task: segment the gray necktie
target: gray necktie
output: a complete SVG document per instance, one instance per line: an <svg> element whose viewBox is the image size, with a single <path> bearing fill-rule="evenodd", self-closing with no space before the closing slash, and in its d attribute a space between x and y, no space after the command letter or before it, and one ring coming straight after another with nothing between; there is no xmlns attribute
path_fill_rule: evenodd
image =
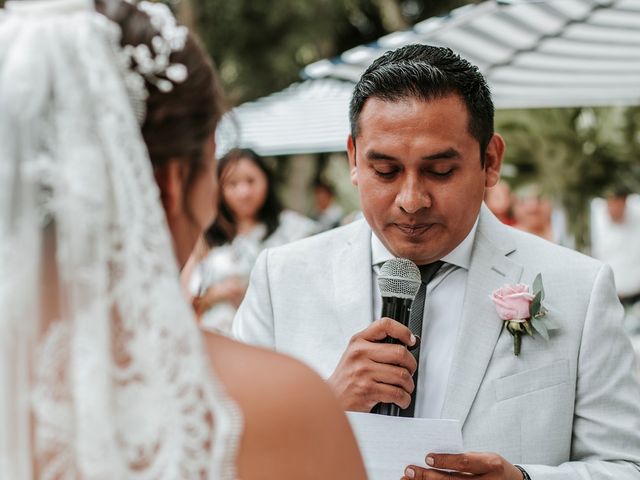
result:
<svg viewBox="0 0 640 480"><path fill-rule="evenodd" d="M409 323L409 327L412 333L417 336L422 336L422 329L427 285L445 262L438 261L433 263L419 266L421 274L422 282L411 307ZM417 367L413 377L415 387L411 397L411 405L406 409L400 411L400 416L407 417L414 417L416 393L418 386L418 369ZM420 347L411 351L419 367Z"/></svg>

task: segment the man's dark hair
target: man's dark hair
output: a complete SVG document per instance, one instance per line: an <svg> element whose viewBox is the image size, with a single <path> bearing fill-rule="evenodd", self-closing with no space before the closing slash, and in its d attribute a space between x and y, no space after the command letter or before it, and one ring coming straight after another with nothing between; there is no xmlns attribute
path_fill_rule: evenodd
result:
<svg viewBox="0 0 640 480"><path fill-rule="evenodd" d="M391 102L411 97L429 101L453 94L459 95L464 102L469 113L469 132L480 144L481 161L484 166L484 153L494 133L494 108L489 88L478 68L456 54L448 48L417 44L411 44L386 53L371 64L355 86L350 105L350 119L351 133L354 143L359 131L358 119L366 100L372 97Z"/></svg>

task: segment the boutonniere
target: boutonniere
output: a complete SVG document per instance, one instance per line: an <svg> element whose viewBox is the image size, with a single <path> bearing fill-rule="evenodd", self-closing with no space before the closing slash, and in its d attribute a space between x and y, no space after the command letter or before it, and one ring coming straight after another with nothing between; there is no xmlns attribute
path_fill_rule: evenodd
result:
<svg viewBox="0 0 640 480"><path fill-rule="evenodd" d="M541 274L537 274L533 284L533 291L531 292L529 286L524 284L506 285L494 291L491 296L499 316L504 321L504 325L513 337L514 347L514 354L518 356L521 349L521 339L523 332L534 337L534 330L546 340L549 341L549 331L560 328L555 322L546 316L548 310L542 303L545 296Z"/></svg>

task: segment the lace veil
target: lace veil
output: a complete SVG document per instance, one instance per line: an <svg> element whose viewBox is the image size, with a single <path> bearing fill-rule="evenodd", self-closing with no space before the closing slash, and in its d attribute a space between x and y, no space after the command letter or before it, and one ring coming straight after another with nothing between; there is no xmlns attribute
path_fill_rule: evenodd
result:
<svg viewBox="0 0 640 480"><path fill-rule="evenodd" d="M9 1L4 12L0 11L0 479L46 478L131 479L234 478L236 449L241 424L238 412L208 368L197 328L179 287L177 266L148 155L126 90L120 53L118 26L96 12L90 0Z"/></svg>

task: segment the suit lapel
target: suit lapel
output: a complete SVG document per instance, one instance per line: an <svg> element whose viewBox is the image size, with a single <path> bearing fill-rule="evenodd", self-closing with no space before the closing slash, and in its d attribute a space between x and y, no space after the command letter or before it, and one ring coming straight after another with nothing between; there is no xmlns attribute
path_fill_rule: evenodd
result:
<svg viewBox="0 0 640 480"><path fill-rule="evenodd" d="M373 316L371 250L371 231L367 223L363 219L354 229L349 236L345 245L333 261L333 274L334 302L338 319L344 336L348 338L371 324Z"/></svg>
<svg viewBox="0 0 640 480"><path fill-rule="evenodd" d="M454 349L454 355L449 377L442 414L442 418L458 419L464 424L486 371L502 328L502 323L498 317L490 297L492 292L506 283L517 283L522 275L523 267L505 256L514 251L516 246L511 242L510 230L500 223L483 205L476 234L467 281L462 317Z"/></svg>

